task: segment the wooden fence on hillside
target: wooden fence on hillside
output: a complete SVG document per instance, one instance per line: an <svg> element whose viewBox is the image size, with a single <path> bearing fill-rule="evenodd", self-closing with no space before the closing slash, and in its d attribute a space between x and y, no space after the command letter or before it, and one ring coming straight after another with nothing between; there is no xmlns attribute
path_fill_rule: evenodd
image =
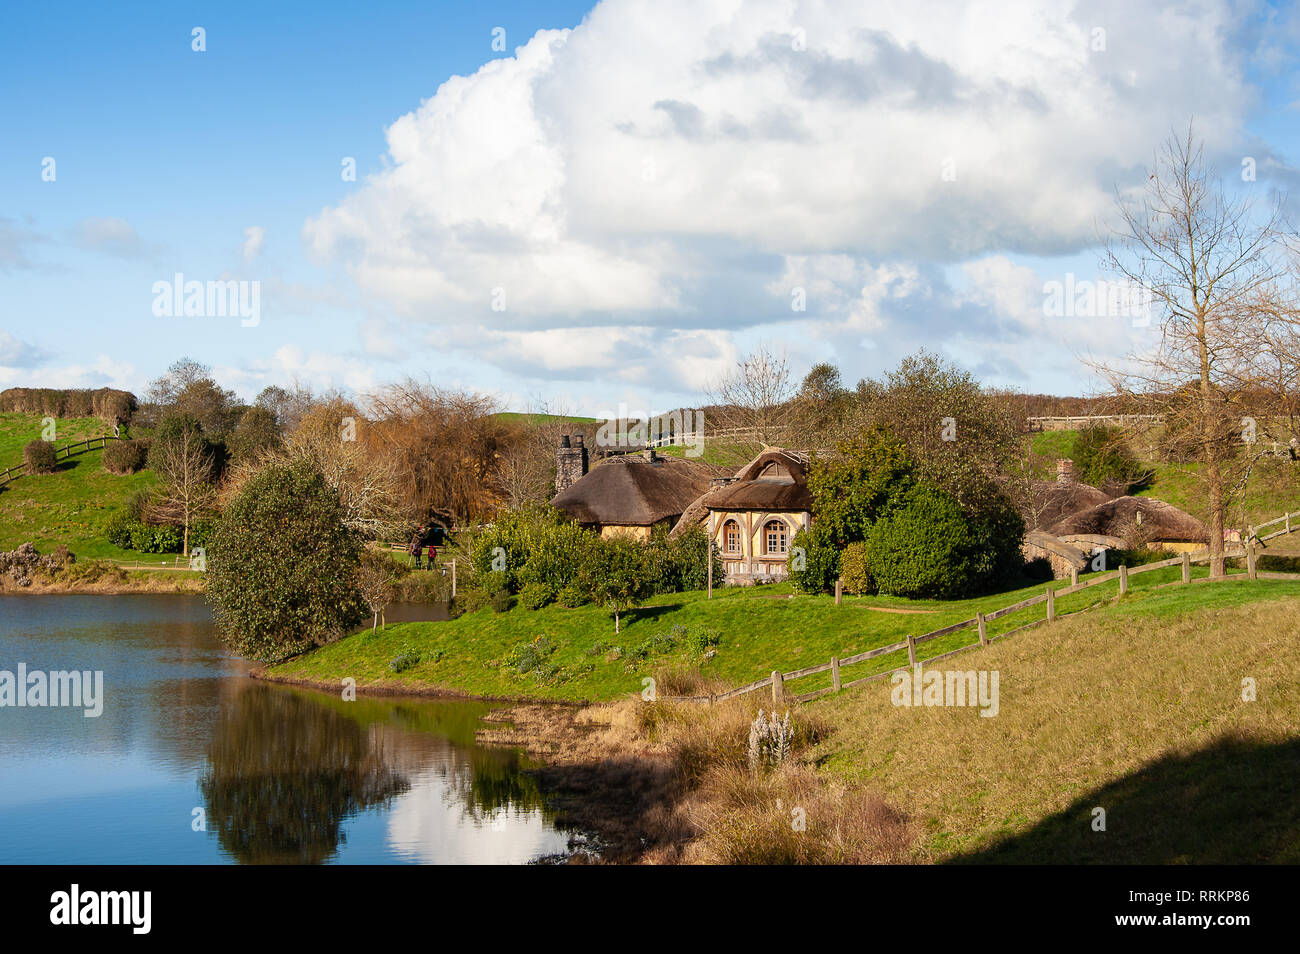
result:
<svg viewBox="0 0 1300 954"><path fill-rule="evenodd" d="M972 649L985 647L991 642L1056 619L1055 600L1112 581L1119 580L1119 597L1127 593L1130 576L1182 564L1182 584L1191 584L1191 564L1209 561L1211 553L1207 550L1194 553L1186 552L1178 556L1130 569L1123 565L1114 571L1080 582L1076 571L1072 572L1071 585L1058 589L1047 586L1044 593L943 627L930 632L843 658L832 657L828 662L785 673L774 669L770 676L724 692L707 696L663 696L666 701L712 704L770 687L774 704L784 701L805 702L821 696L886 678L897 672L905 671L920 662L931 663ZM1289 513L1248 530L1246 546L1225 549L1225 558L1247 558L1247 573L1202 580L1208 582L1257 578L1255 544L1292 532L1293 524L1300 528L1300 511ZM844 681L842 669L905 650L908 654L908 665ZM986 625L1004 616L1045 603L1045 616L1000 634L989 636ZM975 641L937 655L923 658L918 655L918 647L946 636L972 628L978 633ZM831 674L832 686L797 695L786 695L785 683L826 672ZM1286 524L1283 528L1261 536L1258 531L1276 524ZM1292 579L1291 575L1265 573L1263 578ZM1101 604L1096 603L1067 615L1075 615Z"/></svg>
<svg viewBox="0 0 1300 954"><path fill-rule="evenodd" d="M119 440L123 438L107 435L87 439L60 447L55 449L55 462L85 453L96 448L94 443L98 442L98 449L103 449L106 445L107 440ZM27 467L25 462L0 471L0 488L23 475Z"/></svg>
<svg viewBox="0 0 1300 954"><path fill-rule="evenodd" d="M1057 416L1032 416L1027 418L1028 430L1032 432L1064 430L1077 430L1092 426L1106 425L1123 427L1139 424L1155 425L1163 422L1163 416L1158 414L1153 415L1133 414L1111 415Z"/></svg>

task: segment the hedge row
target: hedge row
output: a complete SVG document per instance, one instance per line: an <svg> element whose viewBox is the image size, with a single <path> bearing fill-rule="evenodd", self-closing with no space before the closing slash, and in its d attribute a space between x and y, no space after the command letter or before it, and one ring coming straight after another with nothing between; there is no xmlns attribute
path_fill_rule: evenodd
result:
<svg viewBox="0 0 1300 954"><path fill-rule="evenodd" d="M0 391L0 412L48 415L58 418L98 417L111 424L117 421L129 422L138 406L136 396L130 392L110 388L88 389L60 389L15 387Z"/></svg>

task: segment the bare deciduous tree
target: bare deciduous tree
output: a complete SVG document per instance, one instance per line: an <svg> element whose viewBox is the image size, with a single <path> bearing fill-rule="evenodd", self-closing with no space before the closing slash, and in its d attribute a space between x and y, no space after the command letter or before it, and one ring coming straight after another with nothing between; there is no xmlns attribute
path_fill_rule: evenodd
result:
<svg viewBox="0 0 1300 954"><path fill-rule="evenodd" d="M707 391L712 406L706 410L709 431L733 432L726 436L724 442L748 450L756 450L764 446L781 446L800 443L793 431L796 414L794 405L795 389L786 359L775 355L763 345L737 364L736 368Z"/></svg>
<svg viewBox="0 0 1300 954"><path fill-rule="evenodd" d="M211 508L216 496L213 483L214 461L208 443L196 429L187 427L161 446L157 459L157 468L162 479L162 486L151 501L150 508L156 518L183 525L183 554L189 555L188 539L191 524Z"/></svg>
<svg viewBox="0 0 1300 954"><path fill-rule="evenodd" d="M546 504L555 494L556 449L562 436L576 430L570 410L556 407L538 398L523 417L509 429L498 456L494 477L506 506L514 510L532 504Z"/></svg>
<svg viewBox="0 0 1300 954"><path fill-rule="evenodd" d="M390 539L403 534L405 521L400 502L398 477L394 463L377 443L372 427L355 406L339 397L315 406L304 414L296 430L290 435L280 456L290 459L308 459L340 496L345 525L371 539Z"/></svg>
<svg viewBox="0 0 1300 954"><path fill-rule="evenodd" d="M382 553L367 550L363 552L357 572L357 585L364 601L373 614L372 633L377 628L388 604L392 602L394 594L394 568L391 560ZM386 617L383 622L386 628Z"/></svg>
<svg viewBox="0 0 1300 954"><path fill-rule="evenodd" d="M1230 491L1240 485L1239 474L1250 462L1243 438L1243 402L1256 378L1263 342L1259 303L1274 297L1285 275L1278 207L1260 217L1249 199L1230 198L1205 167L1202 148L1190 129L1185 137L1171 135L1158 155L1142 196L1118 203L1122 227L1107 245L1109 270L1147 290L1152 299L1160 338L1149 351L1133 355L1123 366L1098 364L1119 394L1142 397L1164 420L1165 442L1199 465L1210 521L1211 576L1224 574L1224 531Z"/></svg>

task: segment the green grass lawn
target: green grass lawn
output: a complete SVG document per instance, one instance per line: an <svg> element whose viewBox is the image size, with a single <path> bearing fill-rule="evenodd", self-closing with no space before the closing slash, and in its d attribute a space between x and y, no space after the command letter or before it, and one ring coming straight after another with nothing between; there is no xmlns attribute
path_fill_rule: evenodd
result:
<svg viewBox="0 0 1300 954"><path fill-rule="evenodd" d="M1288 461L1262 460L1256 466L1246 487L1241 506L1232 508L1228 513L1230 527L1235 527L1243 518L1253 526L1297 509L1300 498L1300 470ZM1151 489L1141 492L1140 496L1157 498L1180 508L1208 523L1209 517L1200 465L1159 463L1154 465L1156 479Z"/></svg>
<svg viewBox="0 0 1300 954"><path fill-rule="evenodd" d="M839 608L829 596L793 595L788 584L761 587L718 589L711 601L699 591L659 596L624 618L621 634L615 635L609 611L593 607L526 610L518 607L499 614L488 608L450 621L395 624L374 634L367 630L272 668L273 676L333 682L352 676L360 687L382 684L391 688L439 688L486 696L602 700L641 691L643 678L669 668L698 666L702 676L722 686L734 686L764 678L774 670L791 671L900 641L1041 593L1045 587L1037 585L977 599L946 602L905 600L888 597L846 597ZM1168 617L1198 607L1231 606L1260 598L1261 594L1300 596L1300 582L1242 581L1155 589L1180 578L1180 568L1172 567L1131 577L1129 595L1122 601L1126 612ZM1064 616L1118 595L1115 581L1057 599L1057 613ZM906 664L905 650L842 669L845 681ZM1041 603L988 624L993 637L1044 616ZM923 644L922 659L968 644L976 638L973 628ZM788 691L800 694L830 685L825 673L787 683ZM717 634L716 654L706 660L688 637L704 633ZM398 675L388 663L401 655L419 655L422 661ZM518 672L521 655L539 665L530 671ZM1206 575L1204 567L1193 567L1194 579Z"/></svg>
<svg viewBox="0 0 1300 954"><path fill-rule="evenodd" d="M536 426L551 421L562 421L575 426L584 426L591 427L599 422L596 418L523 412L500 412L494 415L499 420L512 423L521 422Z"/></svg>
<svg viewBox="0 0 1300 954"><path fill-rule="evenodd" d="M0 470L22 463L22 451L24 446L32 440L42 439L43 429L43 419L41 415L8 412L0 414ZM58 419L55 423L55 445L60 446L75 443L90 437L97 437L112 433L112 429L97 417Z"/></svg>
<svg viewBox="0 0 1300 954"><path fill-rule="evenodd" d="M22 475L0 489L0 549L7 550L31 541L43 554L59 544L66 544L80 559L99 558L130 560L159 564L172 559L170 555L140 554L111 546L100 535L101 524L137 491L152 486L157 480L150 470L122 477L104 472L100 448L60 461L57 470L52 474ZM37 415L0 413L0 468L21 462L23 445L41 435L41 418ZM59 446L112 431L98 418L61 419L56 426Z"/></svg>

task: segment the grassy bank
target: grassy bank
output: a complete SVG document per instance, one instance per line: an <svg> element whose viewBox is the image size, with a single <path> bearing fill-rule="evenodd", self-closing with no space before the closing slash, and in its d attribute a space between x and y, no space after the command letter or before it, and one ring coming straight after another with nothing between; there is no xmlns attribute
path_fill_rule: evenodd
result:
<svg viewBox="0 0 1300 954"><path fill-rule="evenodd" d="M711 601L701 591L659 596L626 617L620 634L615 635L609 612L595 607L496 611L486 609L450 621L395 624L376 633L362 632L266 670L269 678L335 685L344 677L355 678L360 689L442 690L489 697L597 701L642 692L644 677L656 677L660 694L695 691L702 685L722 689L762 678L776 669L790 671L897 642L1041 593L1041 584L977 599L945 602L911 601L887 597L847 597L839 608L831 597L794 595L788 585L717 590ZM1174 615L1202 607L1242 605L1266 594L1300 596L1300 583L1239 581L1160 588L1181 578L1176 566L1132 577L1125 603L1134 612ZM1118 594L1115 581L1057 599L1057 613L1063 615L1103 603ZM845 681L906 664L904 650L844 670ZM1041 604L1009 615L988 625L992 637L1043 616ZM925 644L922 656L936 655L972 641L967 630ZM788 685L789 691L803 693L829 685L829 674L818 674ZM1202 579L1207 570L1197 567L1193 578Z"/></svg>
<svg viewBox="0 0 1300 954"><path fill-rule="evenodd" d="M974 708L896 708L887 683L814 703L808 710L832 729L812 756L828 774L869 786L913 817L924 829L917 853L942 861L1044 863L1235 863L1300 861L1300 666L1300 641L1296 641L1294 587L1272 590L1267 583L1233 583L1138 595L1107 610L1023 633L974 655L946 661L939 667L997 670L1001 674L998 716L982 718ZM1257 701L1242 701L1245 678L1256 680ZM1096 807L1106 810L1106 831L1092 830Z"/></svg>
<svg viewBox="0 0 1300 954"><path fill-rule="evenodd" d="M579 709L526 705L508 709L509 726L479 730L481 740L523 746L546 761L536 774L565 821L598 835L615 861L735 863L1236 863L1300 861L1300 645L1294 637L1295 585L1236 582L1136 592L1113 606L1024 632L984 650L938 663L937 669L995 670L1000 674L998 715L982 718L976 708L896 708L887 681L793 708L794 759L775 771L750 771L746 756L749 721L768 701L761 692L712 707L628 699ZM1106 831L1093 830L1094 809L1106 809ZM1241 698L1245 678L1255 680L1255 701Z"/></svg>
<svg viewBox="0 0 1300 954"><path fill-rule="evenodd" d="M181 593L198 594L204 591L203 573L195 571L135 570L100 561L88 561L68 567L53 575L43 572L33 575L30 586L20 586L7 575L0 575L0 594L59 594L82 593L105 595L117 595L135 593Z"/></svg>

